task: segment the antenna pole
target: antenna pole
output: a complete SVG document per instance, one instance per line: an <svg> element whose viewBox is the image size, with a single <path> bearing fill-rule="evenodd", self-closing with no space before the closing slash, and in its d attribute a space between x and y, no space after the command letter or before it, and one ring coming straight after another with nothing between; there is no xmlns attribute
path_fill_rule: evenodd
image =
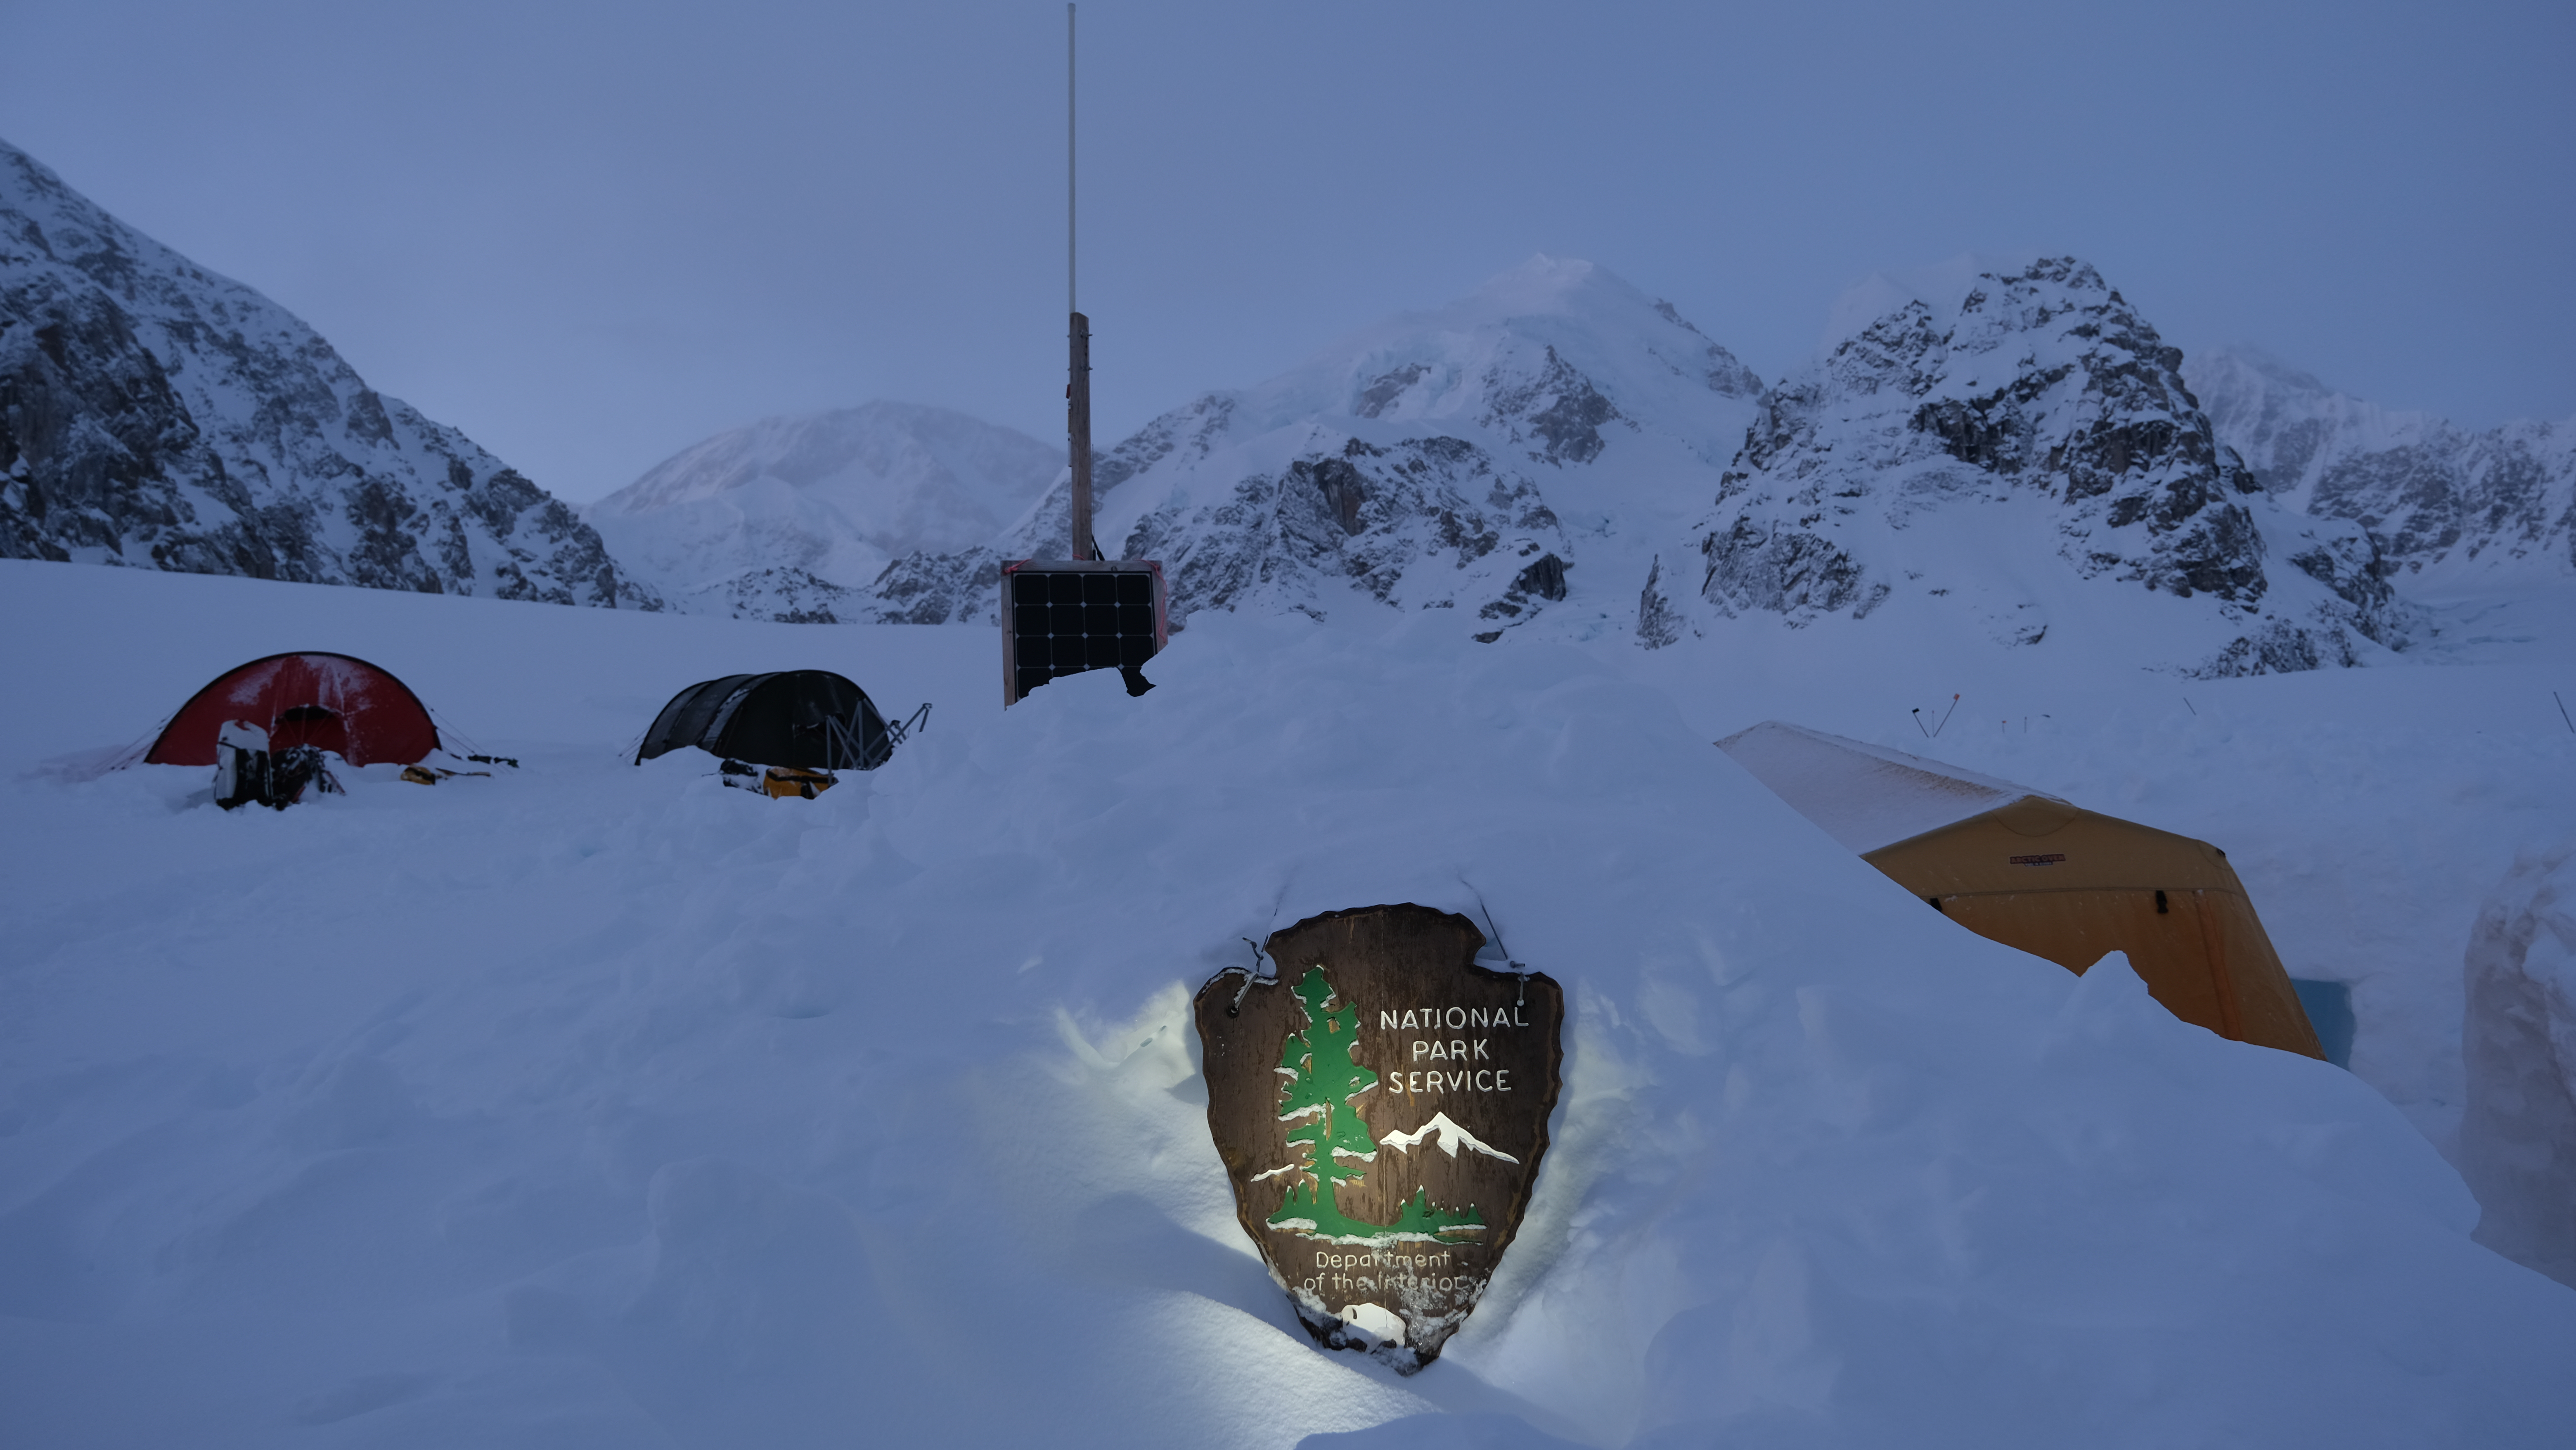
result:
<svg viewBox="0 0 2576 1450"><path fill-rule="evenodd" d="M1068 192L1067 237L1069 336L1068 433L1070 457L1070 557L1079 561L1094 558L1098 552L1092 541L1092 452L1087 319L1078 308L1076 257L1076 211L1075 5L1067 0L1067 90Z"/></svg>
<svg viewBox="0 0 2576 1450"><path fill-rule="evenodd" d="M1077 177L1076 120L1076 89L1075 4L1067 0L1067 262L1068 313L1079 312L1076 290L1076 181Z"/></svg>

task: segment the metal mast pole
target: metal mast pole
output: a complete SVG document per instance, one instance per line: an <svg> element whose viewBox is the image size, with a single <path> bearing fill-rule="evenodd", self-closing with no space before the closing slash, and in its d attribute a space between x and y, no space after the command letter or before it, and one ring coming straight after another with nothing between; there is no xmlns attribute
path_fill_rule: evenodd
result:
<svg viewBox="0 0 2576 1450"><path fill-rule="evenodd" d="M1070 453L1071 559L1092 559L1097 553L1092 541L1092 453L1088 351L1089 333L1087 318L1079 311L1076 284L1075 4L1067 3L1067 85L1068 199L1067 234L1069 338L1068 432Z"/></svg>

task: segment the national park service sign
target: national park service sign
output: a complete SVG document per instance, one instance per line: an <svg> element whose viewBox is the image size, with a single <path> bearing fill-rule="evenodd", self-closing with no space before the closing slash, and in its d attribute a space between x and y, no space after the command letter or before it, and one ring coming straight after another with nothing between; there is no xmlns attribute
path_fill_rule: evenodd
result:
<svg viewBox="0 0 2576 1450"><path fill-rule="evenodd" d="M1546 975L1484 970L1472 960L1485 938L1466 918L1410 904L1327 912L1273 934L1265 949L1276 975L1232 969L1207 982L1196 998L1212 1134L1233 1186L1240 1220L1311 1333L1326 1347L1367 1349L1407 1374L1429 1362L1477 1303L1517 1229L1530 1196L1559 1087L1563 990Z"/></svg>

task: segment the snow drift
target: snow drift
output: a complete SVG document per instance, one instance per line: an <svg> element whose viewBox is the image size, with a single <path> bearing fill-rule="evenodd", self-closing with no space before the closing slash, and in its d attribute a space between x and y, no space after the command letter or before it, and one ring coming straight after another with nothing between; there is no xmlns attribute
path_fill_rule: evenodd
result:
<svg viewBox="0 0 2576 1450"><path fill-rule="evenodd" d="M2467 1103L2461 1133L2461 1165L2485 1209L2478 1240L2565 1283L2576 1285L2576 848L2563 848L2521 860L2484 906L2465 954Z"/></svg>
<svg viewBox="0 0 2576 1450"><path fill-rule="evenodd" d="M1159 659L1141 700L1107 674L1064 679L1006 713L959 708L879 771L806 803L727 792L682 753L636 769L613 752L672 682L798 650L893 697L990 698L987 630L817 630L379 595L322 627L290 586L12 564L0 589L107 621L185 601L192 625L85 679L84 709L135 711L161 655L292 627L387 663L527 763L519 775L421 789L356 769L348 796L253 820L205 807L199 771L12 777L0 1037L0 1417L28 1444L950 1444L1287 1445L1329 1431L1376 1443L1919 1445L2552 1445L2575 1413L2576 1296L2470 1242L2477 1205L2396 1110L2347 1073L2182 1026L2112 960L2081 979L1953 928L1798 817L1721 755L1657 679L1676 653L1467 642L1436 613L1385 626L1207 613ZM1383 900L1490 916L1514 954L1569 986L1566 1085L1530 1215L1491 1295L1434 1368L1411 1382L1312 1348L1242 1240L1205 1126L1187 994L1277 924ZM51 715L0 728L20 767L97 727ZM59 676L100 652L16 636L14 661ZM1786 694L1748 658L1724 688Z"/></svg>

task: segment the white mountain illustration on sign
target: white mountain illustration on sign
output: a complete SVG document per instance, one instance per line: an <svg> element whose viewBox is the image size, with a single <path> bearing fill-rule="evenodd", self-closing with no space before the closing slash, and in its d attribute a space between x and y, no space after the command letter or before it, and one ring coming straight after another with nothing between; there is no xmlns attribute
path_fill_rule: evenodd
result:
<svg viewBox="0 0 2576 1450"><path fill-rule="evenodd" d="M1486 1144L1441 1112L1412 1132L1391 1131L1379 1141L1400 1151L1408 1151L1428 1138L1436 1139L1435 1146L1453 1159L1462 1144L1471 1150L1507 1162L1518 1163L1518 1159Z"/></svg>

